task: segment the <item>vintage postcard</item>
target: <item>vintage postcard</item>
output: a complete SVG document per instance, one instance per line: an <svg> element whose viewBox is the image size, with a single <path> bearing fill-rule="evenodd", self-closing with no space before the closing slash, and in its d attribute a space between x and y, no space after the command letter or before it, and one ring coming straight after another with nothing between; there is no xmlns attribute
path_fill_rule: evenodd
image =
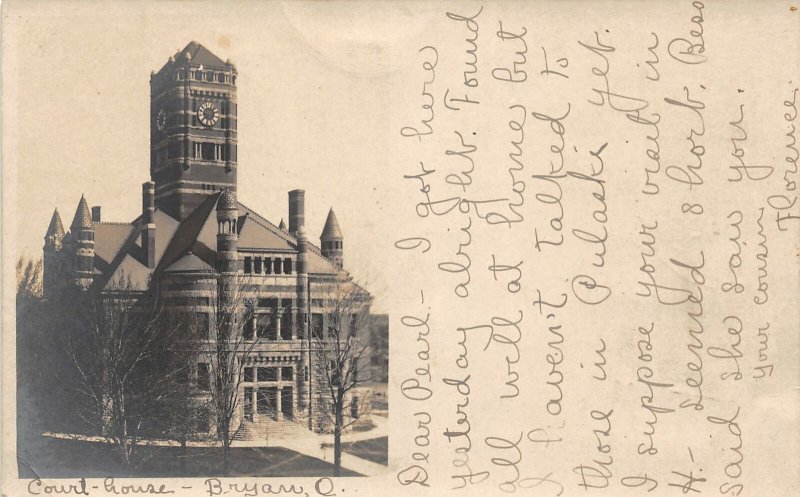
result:
<svg viewBox="0 0 800 497"><path fill-rule="evenodd" d="M2 494L11 497L59 495L290 496L450 495L611 496L800 496L800 264L799 150L800 4L790 1L282 1L10 1L2 4Z"/></svg>

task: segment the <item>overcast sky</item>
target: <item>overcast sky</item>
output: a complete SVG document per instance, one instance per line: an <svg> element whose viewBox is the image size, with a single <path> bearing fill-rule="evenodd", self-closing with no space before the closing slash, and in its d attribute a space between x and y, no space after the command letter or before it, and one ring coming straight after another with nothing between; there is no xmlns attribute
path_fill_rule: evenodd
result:
<svg viewBox="0 0 800 497"><path fill-rule="evenodd" d="M308 235L317 242L329 208L333 205L345 236L345 267L369 284L379 296L385 283L381 251L389 241L390 227L378 222L383 206L381 190L387 183L388 144L396 142L399 126L392 122L388 100L415 59L416 41L433 8L403 4L392 8L407 23L386 21L386 4L378 11L367 3L351 5L349 13L323 3L303 4L247 3L237 10L229 4L193 2L162 4L128 2L115 5L71 2L68 8L55 8L48 2L17 4L12 25L6 31L5 89L6 167L4 191L18 208L15 245L9 252L30 257L40 256L49 217L57 206L67 230L82 193L91 205L102 205L103 221L129 221L139 215L141 183L149 179L149 76L192 39L202 44L224 60L230 58L238 68L239 140L239 200L277 224L287 213L287 191L304 187Z"/></svg>

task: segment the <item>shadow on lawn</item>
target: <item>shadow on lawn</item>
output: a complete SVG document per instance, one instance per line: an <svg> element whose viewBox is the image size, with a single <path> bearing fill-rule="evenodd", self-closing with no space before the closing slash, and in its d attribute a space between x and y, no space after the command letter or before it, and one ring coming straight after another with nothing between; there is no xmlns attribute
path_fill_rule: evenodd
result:
<svg viewBox="0 0 800 497"><path fill-rule="evenodd" d="M222 476L222 449L218 447L167 447L145 446L140 448L141 462L132 469L124 468L109 444L41 437L36 443L18 447L19 478L130 477L203 477ZM257 448L245 447L235 447L231 449L230 477L277 477L301 476L316 477L333 475L333 466L327 462L280 447ZM357 473L343 469L342 476L362 476Z"/></svg>
<svg viewBox="0 0 800 497"><path fill-rule="evenodd" d="M353 442L343 442L342 445L343 452L347 453L354 456L365 459L378 464L384 465L388 465L388 437L381 437L377 438ZM332 444L325 443L322 447L332 447Z"/></svg>

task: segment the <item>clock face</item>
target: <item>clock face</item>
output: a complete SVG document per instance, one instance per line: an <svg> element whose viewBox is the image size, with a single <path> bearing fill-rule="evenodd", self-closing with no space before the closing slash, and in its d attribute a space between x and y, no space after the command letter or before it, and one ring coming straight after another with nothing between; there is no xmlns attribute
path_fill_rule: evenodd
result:
<svg viewBox="0 0 800 497"><path fill-rule="evenodd" d="M205 126L210 127L217 123L219 116L219 112L212 102L203 102L199 107L197 111L197 116L199 121Z"/></svg>
<svg viewBox="0 0 800 497"><path fill-rule="evenodd" d="M158 131L162 131L165 129L166 125L166 114L165 109L161 108L158 113L156 119L156 124Z"/></svg>

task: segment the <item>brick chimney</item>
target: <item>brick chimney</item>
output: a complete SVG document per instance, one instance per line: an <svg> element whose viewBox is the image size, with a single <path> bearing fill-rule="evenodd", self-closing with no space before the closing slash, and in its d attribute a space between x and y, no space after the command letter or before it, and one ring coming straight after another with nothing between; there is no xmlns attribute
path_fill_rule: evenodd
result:
<svg viewBox="0 0 800 497"><path fill-rule="evenodd" d="M155 183L151 181L142 184L142 219L141 246L144 252L147 267L151 269L155 268L155 248L156 228L154 220L155 202Z"/></svg>
<svg viewBox="0 0 800 497"><path fill-rule="evenodd" d="M288 229L290 234L296 237L300 227L304 226L304 202L305 192L301 189L297 189L289 192L289 224Z"/></svg>

